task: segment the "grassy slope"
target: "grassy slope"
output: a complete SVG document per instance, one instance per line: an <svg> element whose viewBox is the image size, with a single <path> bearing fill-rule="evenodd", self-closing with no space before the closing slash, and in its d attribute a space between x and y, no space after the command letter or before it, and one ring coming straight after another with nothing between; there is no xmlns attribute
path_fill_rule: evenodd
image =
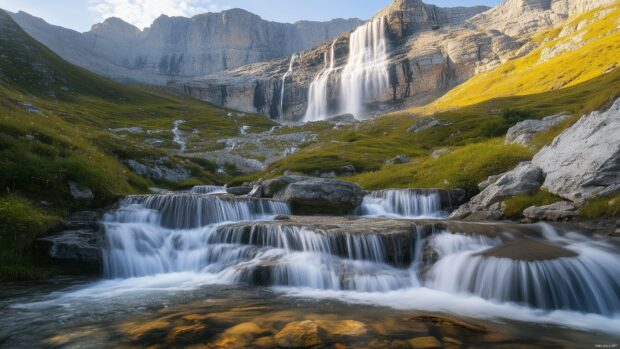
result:
<svg viewBox="0 0 620 349"><path fill-rule="evenodd" d="M0 278L26 278L38 274L30 262L28 250L36 236L44 233L71 210L97 207L112 202L119 195L144 191L153 183L132 173L120 160L126 159L163 158L172 166L178 165L188 169L200 181L226 181L210 172L214 169L203 161L191 161L176 155L177 145L172 142L171 124L176 120L187 120L180 128L190 134L188 150L200 150L214 147L218 138L236 135L241 125L248 125L257 131L269 129L275 123L261 116L227 117L228 111L161 88L149 87L128 87L100 77L66 62L23 32L4 12L0 11L0 266ZM90 203L74 200L69 193L67 181L75 181L80 185L89 187L95 193L95 201ZM145 133L111 132L109 128L136 127L157 131L149 136ZM146 137L163 142L155 147L144 141Z"/></svg>
<svg viewBox="0 0 620 349"><path fill-rule="evenodd" d="M428 111L435 111L461 107L500 97L534 94L574 86L592 79L612 70L620 65L620 0L613 5L591 11L572 19L566 24L537 35L533 40L541 45L525 56L505 63L493 70L477 75L449 92L424 109ZM554 49L559 50L557 56L547 60L541 59L545 53ZM567 30L572 27L575 31L561 37L562 29ZM585 44L576 46L571 41L578 37Z"/></svg>

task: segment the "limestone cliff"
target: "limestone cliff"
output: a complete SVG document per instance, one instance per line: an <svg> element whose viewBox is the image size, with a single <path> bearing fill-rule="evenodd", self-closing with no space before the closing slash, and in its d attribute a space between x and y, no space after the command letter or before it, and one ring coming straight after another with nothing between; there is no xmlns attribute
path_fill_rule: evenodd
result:
<svg viewBox="0 0 620 349"><path fill-rule="evenodd" d="M94 25L90 31L82 33L51 25L40 19L22 12L11 15L26 32L70 62L100 74L122 81L164 84L173 79L196 77L253 63L265 61L309 49L361 24L361 19L337 19L327 22L300 21L293 24L270 22L244 10L234 9L216 13L206 13L189 18L161 16L148 28L141 30L117 18L110 18L102 23Z"/></svg>

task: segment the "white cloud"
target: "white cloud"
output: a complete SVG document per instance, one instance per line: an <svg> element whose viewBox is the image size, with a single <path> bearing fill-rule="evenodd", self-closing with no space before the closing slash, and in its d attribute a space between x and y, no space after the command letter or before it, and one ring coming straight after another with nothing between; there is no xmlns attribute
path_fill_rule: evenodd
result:
<svg viewBox="0 0 620 349"><path fill-rule="evenodd" d="M99 15L101 20L111 17L118 17L140 28L144 28L150 26L153 21L162 14L170 16L184 16L189 17L200 13L221 11L230 7L215 4L212 0L90 0L88 8Z"/></svg>

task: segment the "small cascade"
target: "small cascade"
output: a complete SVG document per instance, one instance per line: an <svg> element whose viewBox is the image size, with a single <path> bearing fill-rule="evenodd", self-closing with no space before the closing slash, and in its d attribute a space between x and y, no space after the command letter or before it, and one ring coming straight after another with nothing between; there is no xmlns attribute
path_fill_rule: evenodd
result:
<svg viewBox="0 0 620 349"><path fill-rule="evenodd" d="M364 198L360 211L361 215L371 216L414 217L441 217L443 214L441 204L441 195L436 191L425 191L413 189L392 189L372 192Z"/></svg>
<svg viewBox="0 0 620 349"><path fill-rule="evenodd" d="M200 185L192 187L189 192L192 194L225 194L226 192L225 188L221 186L209 185Z"/></svg>
<svg viewBox="0 0 620 349"><path fill-rule="evenodd" d="M126 210L132 210L127 214L139 216L143 214L143 210L157 211L158 215L158 224L165 228L176 229L189 229L201 227L216 223L265 219L271 216L291 214L286 203L273 200L249 198L230 198L225 196L182 194L169 195L129 196L124 201L120 209L113 213L111 219L105 221L114 221L113 216L120 213L124 215Z"/></svg>
<svg viewBox="0 0 620 349"><path fill-rule="evenodd" d="M311 83L308 92L308 106L304 117L304 121L309 122L323 120L329 116L329 79L331 74L337 70L335 66L336 61L335 56L335 46L337 42L336 38L332 43L328 57L327 53L325 53L324 58L325 65L323 70L319 73Z"/></svg>
<svg viewBox="0 0 620 349"><path fill-rule="evenodd" d="M389 84L386 19L382 17L373 20L358 28L350 36L348 63L343 68L341 76L341 114L351 114L357 119L361 119L365 115L364 104L369 101L380 96L388 90Z"/></svg>
<svg viewBox="0 0 620 349"><path fill-rule="evenodd" d="M183 120L177 120L173 122L173 126L172 132L174 137L173 138L173 142L179 145L181 153L185 152L187 144L184 138L182 133L179 128L179 126L186 122Z"/></svg>
<svg viewBox="0 0 620 349"><path fill-rule="evenodd" d="M293 67L295 60L297 57L297 55L293 53L290 60L289 67L285 74L283 75L281 83L280 99L279 116L282 118L284 115L284 97L285 85L287 77L293 73Z"/></svg>
<svg viewBox="0 0 620 349"><path fill-rule="evenodd" d="M531 261L486 256L482 253L501 244L501 240L481 237L473 237L444 233L433 238L432 246L440 258L432 268L428 287L451 293L468 293L487 299L502 302L510 302L547 310L564 309L611 316L620 313L620 256L607 249L612 246L602 246L597 242L586 240L580 237L563 247L575 252L577 256L535 260ZM533 249L539 248L544 242L536 241Z"/></svg>

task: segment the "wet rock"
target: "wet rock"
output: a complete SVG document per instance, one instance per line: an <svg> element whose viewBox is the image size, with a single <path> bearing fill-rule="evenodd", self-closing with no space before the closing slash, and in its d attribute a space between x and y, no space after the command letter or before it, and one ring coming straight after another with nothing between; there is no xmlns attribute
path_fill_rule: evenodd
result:
<svg viewBox="0 0 620 349"><path fill-rule="evenodd" d="M499 176L493 183L486 186L479 194L474 197L467 203L463 205L450 215L450 218L461 219L465 218L476 212L490 212L489 217L497 213L503 214L500 203L507 198L516 195L533 193L540 188L544 179L542 170L530 162L522 162L514 169Z"/></svg>
<svg viewBox="0 0 620 349"><path fill-rule="evenodd" d="M241 323L230 328L218 336L214 343L212 343L215 348L241 348L246 347L256 339L261 334L265 332L263 329L253 322L244 322L246 323Z"/></svg>
<svg viewBox="0 0 620 349"><path fill-rule="evenodd" d="M354 183L331 179L323 179L315 178L289 184L284 191L279 192L274 198L280 200L288 202L295 214L315 214L319 213L334 214L345 214L352 211L361 204L365 193L360 186Z"/></svg>
<svg viewBox="0 0 620 349"><path fill-rule="evenodd" d="M288 185L294 183L310 179L310 177L293 175L285 175L275 179L266 180L261 183L263 187L263 193L264 197L268 198L272 198L279 192L285 190Z"/></svg>
<svg viewBox="0 0 620 349"><path fill-rule="evenodd" d="M180 326L176 327L170 331L166 338L166 342L181 343L188 343L195 342L205 336L207 331L207 327L202 324L191 324L193 325Z"/></svg>
<svg viewBox="0 0 620 349"><path fill-rule="evenodd" d="M273 348L277 346L275 338L272 336L267 336L256 339L252 344L253 347L262 348Z"/></svg>
<svg viewBox="0 0 620 349"><path fill-rule="evenodd" d="M533 221L560 221L570 219L576 217L578 214L578 210L572 203L565 201L560 201L550 205L542 206L533 206L525 209L523 212L524 217Z"/></svg>
<svg viewBox="0 0 620 349"><path fill-rule="evenodd" d="M427 336L425 337L419 337L408 340L409 345L413 348L416 349L424 349L437 348L441 348L442 346L441 342L436 338L432 336Z"/></svg>
<svg viewBox="0 0 620 349"><path fill-rule="evenodd" d="M505 140L505 144L514 144L529 145L534 137L538 134L546 131L550 129L554 126L567 119L571 115L566 113L555 114L557 115L548 116L541 120L526 120L518 123L508 130Z"/></svg>
<svg viewBox="0 0 620 349"><path fill-rule="evenodd" d="M318 325L314 321L308 320L303 321L293 322L287 324L281 331L277 333L275 337L277 345L283 348L311 348L322 344L318 329Z"/></svg>
<svg viewBox="0 0 620 349"><path fill-rule="evenodd" d="M104 238L103 233L96 229L80 229L78 230L69 230L56 234L40 238L37 242L37 246L50 257L56 260L73 263L78 265L82 264L86 264L91 268L99 269L102 264L102 249Z"/></svg>
<svg viewBox="0 0 620 349"><path fill-rule="evenodd" d="M408 163L412 160L409 157L403 154L399 154L401 155L398 155L394 158L387 161L385 162L388 164L403 164Z"/></svg>
<svg viewBox="0 0 620 349"><path fill-rule="evenodd" d="M453 123L446 121L438 119L434 117L425 117L407 129L407 132L411 132L416 133L427 130L433 128L443 126L448 126Z"/></svg>
<svg viewBox="0 0 620 349"><path fill-rule="evenodd" d="M410 349L411 347L407 341L403 340L395 340L391 342L389 348L392 349Z"/></svg>
<svg viewBox="0 0 620 349"><path fill-rule="evenodd" d="M320 328L327 332L328 336L341 337L360 336L368 332L365 324L361 322L353 320L331 321L319 320L315 322L317 322Z"/></svg>
<svg viewBox="0 0 620 349"><path fill-rule="evenodd" d="M488 257L505 258L507 259L525 261L536 261L551 260L560 258L575 257L579 254L557 245L553 245L545 242L528 239L519 239L507 242L503 244L486 250L477 255Z"/></svg>
<svg viewBox="0 0 620 349"><path fill-rule="evenodd" d="M251 186L237 186L233 187L227 187L225 191L229 194L241 196L239 195L246 195L250 193L253 189L253 187Z"/></svg>
<svg viewBox="0 0 620 349"><path fill-rule="evenodd" d="M443 316L425 315L421 315L410 319L415 321L429 324L445 328L456 328L463 329L470 332L475 333L481 333L486 332L486 328L484 326L471 322L463 320L456 318L447 317Z"/></svg>
<svg viewBox="0 0 620 349"><path fill-rule="evenodd" d="M76 182L70 181L68 183L70 195L75 199L78 200L93 200L95 197L92 191L92 190L87 187L85 187L81 188Z"/></svg>
<svg viewBox="0 0 620 349"><path fill-rule="evenodd" d="M541 168L545 175L543 187L552 193L579 204L594 197L620 192L620 127L620 99L617 99L609 110L601 112L593 112L580 118L576 123L554 139L550 145L544 147L532 160L532 164Z"/></svg>
<svg viewBox="0 0 620 349"><path fill-rule="evenodd" d="M162 342L167 335L171 326L168 322L156 320L145 323L129 323L122 325L121 331L127 335L131 339L135 342L139 342L141 344L149 344L158 342Z"/></svg>

